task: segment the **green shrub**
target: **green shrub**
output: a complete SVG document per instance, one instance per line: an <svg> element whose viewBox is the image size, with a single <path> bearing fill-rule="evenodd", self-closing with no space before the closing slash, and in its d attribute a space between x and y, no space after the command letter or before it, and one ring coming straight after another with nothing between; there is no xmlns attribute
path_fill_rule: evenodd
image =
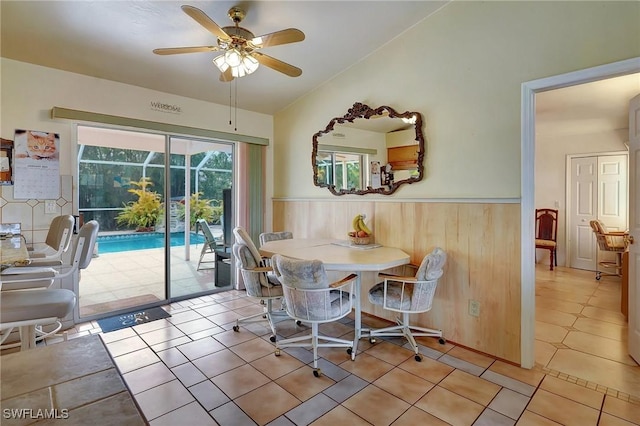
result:
<svg viewBox="0 0 640 426"><path fill-rule="evenodd" d="M163 211L160 194L146 189L154 184L146 177L142 177L138 182L133 181L129 184L139 187L130 189L127 191L138 196L138 200L124 204L124 209L116 218L117 223L121 225L135 226L137 230L149 230L154 227L158 220L163 215Z"/></svg>

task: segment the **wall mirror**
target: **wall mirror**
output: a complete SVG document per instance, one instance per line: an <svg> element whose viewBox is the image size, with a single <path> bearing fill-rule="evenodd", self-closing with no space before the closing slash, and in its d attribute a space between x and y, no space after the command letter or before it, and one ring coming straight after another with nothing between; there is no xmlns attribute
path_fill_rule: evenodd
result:
<svg viewBox="0 0 640 426"><path fill-rule="evenodd" d="M326 127L313 135L312 163L314 184L328 189L334 195L356 194L361 195L372 193L387 195L394 193L401 185L417 182L423 179L424 139L422 128L423 122L421 113L411 111L399 112L388 106L381 106L374 109L362 103L355 103L343 116L333 118Z"/></svg>

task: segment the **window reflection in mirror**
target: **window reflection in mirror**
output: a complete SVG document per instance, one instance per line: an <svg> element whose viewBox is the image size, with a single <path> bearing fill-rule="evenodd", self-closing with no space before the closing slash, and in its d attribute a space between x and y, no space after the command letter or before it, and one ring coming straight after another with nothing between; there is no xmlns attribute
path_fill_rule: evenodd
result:
<svg viewBox="0 0 640 426"><path fill-rule="evenodd" d="M362 172L366 170L365 164L367 164L367 156L353 153L334 151L329 151L319 150L316 159L316 165L318 182L328 186L333 186L338 190L359 190L364 188L365 174Z"/></svg>

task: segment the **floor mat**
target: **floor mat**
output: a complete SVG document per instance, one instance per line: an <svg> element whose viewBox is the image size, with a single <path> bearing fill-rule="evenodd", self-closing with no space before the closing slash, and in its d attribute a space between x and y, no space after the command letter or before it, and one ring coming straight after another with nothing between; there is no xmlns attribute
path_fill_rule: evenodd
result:
<svg viewBox="0 0 640 426"><path fill-rule="evenodd" d="M139 306L143 306L157 302L162 300L151 294L144 294L144 295L122 298L117 300L87 305L80 305L80 318L89 316L107 313L114 311L126 309L128 308L132 310Z"/></svg>
<svg viewBox="0 0 640 426"><path fill-rule="evenodd" d="M170 317L171 315L163 309L158 307L148 309L140 310L103 319L97 320L98 324L104 333L118 330L136 325L142 324L156 320Z"/></svg>

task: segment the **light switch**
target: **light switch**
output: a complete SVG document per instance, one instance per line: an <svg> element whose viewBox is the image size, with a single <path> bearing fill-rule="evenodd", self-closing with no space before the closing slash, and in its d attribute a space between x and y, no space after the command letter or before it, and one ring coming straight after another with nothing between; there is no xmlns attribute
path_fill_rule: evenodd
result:
<svg viewBox="0 0 640 426"><path fill-rule="evenodd" d="M58 211L56 203L54 200L46 200L45 203L45 214L56 214Z"/></svg>

